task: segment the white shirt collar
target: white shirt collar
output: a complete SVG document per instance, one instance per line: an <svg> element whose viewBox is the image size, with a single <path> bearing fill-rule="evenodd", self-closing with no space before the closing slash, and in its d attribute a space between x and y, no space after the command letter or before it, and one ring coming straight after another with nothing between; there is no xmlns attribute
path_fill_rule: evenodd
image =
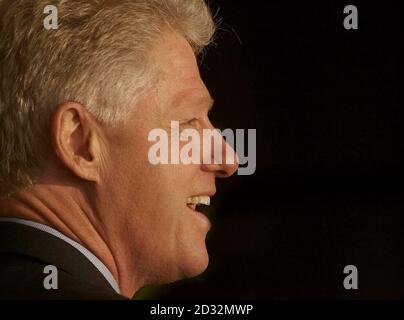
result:
<svg viewBox="0 0 404 320"><path fill-rule="evenodd" d="M120 290L116 280L108 269L103 262L102 262L92 253L87 249L80 244L73 240L51 227L35 222L27 220L16 218L0 218L0 221L17 223L32 227L41 231L46 232L66 242L75 248L80 252L95 266L108 282L115 291L120 295Z"/></svg>

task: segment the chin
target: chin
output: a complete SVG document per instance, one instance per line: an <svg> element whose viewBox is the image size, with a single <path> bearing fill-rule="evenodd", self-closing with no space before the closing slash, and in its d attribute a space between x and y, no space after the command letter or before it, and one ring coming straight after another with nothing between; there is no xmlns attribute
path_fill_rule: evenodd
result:
<svg viewBox="0 0 404 320"><path fill-rule="evenodd" d="M194 251L188 258L182 267L182 277L183 279L196 277L204 272L205 272L208 267L209 263L209 256L205 246L204 245L204 250L201 250L197 253Z"/></svg>
<svg viewBox="0 0 404 320"><path fill-rule="evenodd" d="M156 273L147 283L147 285L160 285L172 283L183 280L191 278L198 276L204 272L207 268L209 264L209 257L205 246L203 250L199 250L188 251L188 254L183 254L175 261L182 261L174 267L170 269L160 270L162 272L157 275Z"/></svg>

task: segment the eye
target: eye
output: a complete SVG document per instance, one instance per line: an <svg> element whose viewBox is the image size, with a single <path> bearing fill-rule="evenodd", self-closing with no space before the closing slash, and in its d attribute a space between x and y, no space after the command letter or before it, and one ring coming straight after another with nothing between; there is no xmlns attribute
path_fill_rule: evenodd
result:
<svg viewBox="0 0 404 320"><path fill-rule="evenodd" d="M198 119L196 118L194 118L190 120L186 120L182 122L181 123L182 126L187 126L196 127L198 123Z"/></svg>

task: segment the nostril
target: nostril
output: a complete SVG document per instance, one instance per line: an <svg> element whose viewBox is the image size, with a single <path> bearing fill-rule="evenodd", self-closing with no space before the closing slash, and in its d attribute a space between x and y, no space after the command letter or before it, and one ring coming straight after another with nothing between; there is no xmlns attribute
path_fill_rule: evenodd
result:
<svg viewBox="0 0 404 320"><path fill-rule="evenodd" d="M231 175L227 172L223 170L217 172L217 177L220 178L226 178L230 176Z"/></svg>

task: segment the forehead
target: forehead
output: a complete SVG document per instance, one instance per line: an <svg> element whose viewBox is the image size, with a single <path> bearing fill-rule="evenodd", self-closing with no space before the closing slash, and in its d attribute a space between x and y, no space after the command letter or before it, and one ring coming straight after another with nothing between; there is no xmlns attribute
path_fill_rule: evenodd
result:
<svg viewBox="0 0 404 320"><path fill-rule="evenodd" d="M184 37L183 37L177 33L166 33L160 37L153 48L153 54L160 71L164 73L167 76L171 76L175 75L182 76L189 76L199 73L195 55L191 47Z"/></svg>
<svg viewBox="0 0 404 320"><path fill-rule="evenodd" d="M169 33L160 39L155 47L153 52L160 76L159 96L171 105L174 104L178 105L180 102L189 100L199 104L209 105L212 101L209 93L201 78L196 58L192 48L184 38L178 34L174 33Z"/></svg>

